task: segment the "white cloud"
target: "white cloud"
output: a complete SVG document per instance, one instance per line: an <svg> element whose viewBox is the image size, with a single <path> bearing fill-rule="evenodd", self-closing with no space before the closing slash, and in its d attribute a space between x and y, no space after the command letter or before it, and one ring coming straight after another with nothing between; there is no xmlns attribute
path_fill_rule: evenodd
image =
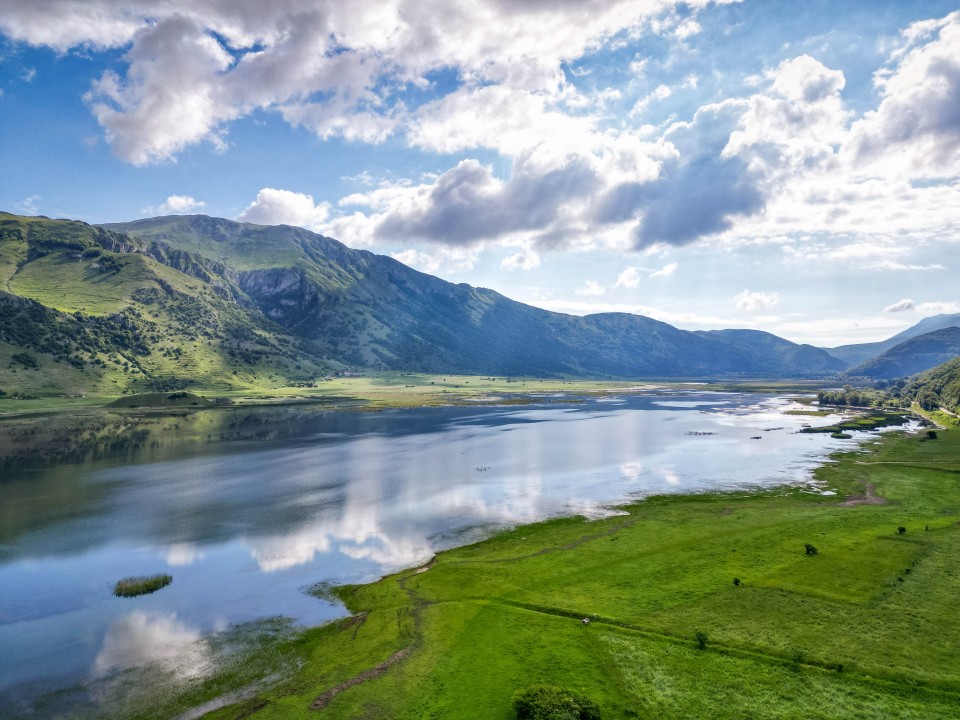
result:
<svg viewBox="0 0 960 720"><path fill-rule="evenodd" d="M956 177L960 166L960 77L960 11L955 11L942 19L914 24L903 31L904 43L892 53L890 64L875 74L874 81L882 96L880 106L852 125L848 152L853 163L863 172L894 176L905 174L910 177Z"/></svg>
<svg viewBox="0 0 960 720"><path fill-rule="evenodd" d="M889 305L883 309L883 312L888 313L911 311L915 310L915 304L913 300L908 298L904 298L895 303Z"/></svg>
<svg viewBox="0 0 960 720"><path fill-rule="evenodd" d="M599 296L605 294L606 290L604 287L594 280L587 280L582 287L576 290L576 294L583 296Z"/></svg>
<svg viewBox="0 0 960 720"><path fill-rule="evenodd" d="M42 198L40 195L35 194L27 197L17 203L17 209L25 215L35 215L39 214L39 203Z"/></svg>
<svg viewBox="0 0 960 720"><path fill-rule="evenodd" d="M474 248L446 247L432 247L428 252L412 248L402 251L391 253L392 257L405 265L429 274L465 272L471 270L478 260L478 250Z"/></svg>
<svg viewBox="0 0 960 720"><path fill-rule="evenodd" d="M917 305L916 309L925 316L936 314L951 314L960 312L960 303L952 301L935 301L921 303Z"/></svg>
<svg viewBox="0 0 960 720"><path fill-rule="evenodd" d="M650 275L651 278L656 277L664 277L671 276L676 270L680 265L676 262L672 262L663 266L661 269L654 272Z"/></svg>
<svg viewBox="0 0 960 720"><path fill-rule="evenodd" d="M313 196L282 189L264 188L259 191L255 200L237 217L238 221L265 225L286 224L319 231L329 215L330 209L328 203L315 203Z"/></svg>
<svg viewBox="0 0 960 720"><path fill-rule="evenodd" d="M871 269L902 271L920 271L943 270L947 269L943 264L936 263L924 265L914 264L906 264L891 260L883 260L871 265Z"/></svg>
<svg viewBox="0 0 960 720"><path fill-rule="evenodd" d="M219 145L229 122L259 109L279 111L288 122L308 127L322 137L337 135L369 142L381 141L411 117L398 97L408 88L428 88L432 71L454 68L467 90L488 87L518 90L558 100L573 94L562 67L627 33L651 31L685 37L699 30L695 15L710 0L597 0L560 4L484 0L452 6L443 0L359 0L347 4L334 0L278 0L268 3L125 0L0 0L0 31L15 40L65 51L74 48L128 48L124 74L107 73L96 83L90 98L92 109L119 157L136 164L170 160L188 147L204 141ZM681 22L669 12L680 3L693 12Z"/></svg>
<svg viewBox="0 0 960 720"><path fill-rule="evenodd" d="M641 278L640 273L641 269L637 267L627 267L621 272L616 281L614 287L621 287L634 288L639 285Z"/></svg>
<svg viewBox="0 0 960 720"><path fill-rule="evenodd" d="M157 206L150 206L143 208L141 212L145 214L156 215L189 214L205 206L206 203L187 195L171 195L161 204Z"/></svg>
<svg viewBox="0 0 960 720"><path fill-rule="evenodd" d="M751 292L745 289L733 297L732 299L737 308L744 311L751 312L755 312L759 310L766 310L777 305L780 301L780 295L775 292Z"/></svg>
<svg viewBox="0 0 960 720"><path fill-rule="evenodd" d="M528 271L539 267L541 260L539 255L530 249L525 249L517 253L506 257L500 262L500 267L509 270L521 270Z"/></svg>

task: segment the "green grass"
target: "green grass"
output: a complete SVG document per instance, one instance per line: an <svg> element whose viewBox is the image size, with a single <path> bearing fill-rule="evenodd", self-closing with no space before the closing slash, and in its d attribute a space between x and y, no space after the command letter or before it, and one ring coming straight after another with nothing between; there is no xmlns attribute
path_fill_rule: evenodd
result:
<svg viewBox="0 0 960 720"><path fill-rule="evenodd" d="M168 574L158 574L150 576L141 576L125 578L120 580L115 584L113 592L117 597L134 597L155 592L172 583L172 576Z"/></svg>
<svg viewBox="0 0 960 720"><path fill-rule="evenodd" d="M441 553L426 570L401 572L370 585L344 587L336 591L356 617L306 632L294 651L301 670L252 699L212 713L213 718L301 718L316 697L341 685L345 686L317 716L337 718L513 718L511 699L516 690L538 683L562 687L597 701L604 718L951 718L960 704L960 628L955 620L960 592L960 434L944 430L936 442L898 434L820 468L816 478L839 495L823 496L785 488L765 492L659 497L626 508L630 514L592 522L572 518L519 527L481 543ZM349 682L406 647L410 654L362 682ZM844 504L844 498L862 495L868 481L887 504ZM707 635L706 647L698 649L697 632ZM820 549L815 556L803 551L808 542Z"/></svg>

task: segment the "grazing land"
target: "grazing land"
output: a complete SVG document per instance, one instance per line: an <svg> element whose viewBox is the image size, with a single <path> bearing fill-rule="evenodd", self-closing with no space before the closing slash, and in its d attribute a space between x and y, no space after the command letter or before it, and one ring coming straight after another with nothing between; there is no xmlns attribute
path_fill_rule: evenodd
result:
<svg viewBox="0 0 960 720"><path fill-rule="evenodd" d="M960 629L954 621L960 601L960 434L948 429L932 440L925 435L892 434L821 467L816 478L836 496L789 488L765 492L658 497L624 508L626 513L590 523L575 517L519 527L481 543L445 552L426 566L398 573L373 584L334 589L354 615L271 647L296 673L243 701L215 711L209 717L301 718L313 706L319 717L464 718L513 718L511 699L516 691L539 683L565 688L598 704L603 718L763 717L952 718L960 704Z"/></svg>

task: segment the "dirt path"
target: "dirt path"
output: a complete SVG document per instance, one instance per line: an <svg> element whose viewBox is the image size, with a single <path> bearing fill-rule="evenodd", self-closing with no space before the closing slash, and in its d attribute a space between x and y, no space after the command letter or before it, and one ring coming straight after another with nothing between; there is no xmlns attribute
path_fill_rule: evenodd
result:
<svg viewBox="0 0 960 720"><path fill-rule="evenodd" d="M851 496L841 504L846 507L861 505L880 505L888 503L885 497L876 495L875 488L873 483L868 482L866 485L866 493L862 495Z"/></svg>
<svg viewBox="0 0 960 720"><path fill-rule="evenodd" d="M336 695L350 688L382 675L392 666L398 663L411 654L415 646L410 645L396 652L383 662L357 675L317 696L309 708L315 710L320 710L326 707Z"/></svg>
<svg viewBox="0 0 960 720"><path fill-rule="evenodd" d="M309 707L313 710L322 710L340 693L355 686L383 675L393 666L401 662L416 650L422 643L422 610L430 604L418 596L415 591L408 587L407 583L410 578L431 568L434 562L432 558L427 564L415 569L412 574L400 579L398 583L411 600L411 614L413 621L413 643L397 651L384 661L352 677L317 696ZM367 613L361 613L345 622L344 627L356 626L352 637L356 638L356 634L367 618Z"/></svg>

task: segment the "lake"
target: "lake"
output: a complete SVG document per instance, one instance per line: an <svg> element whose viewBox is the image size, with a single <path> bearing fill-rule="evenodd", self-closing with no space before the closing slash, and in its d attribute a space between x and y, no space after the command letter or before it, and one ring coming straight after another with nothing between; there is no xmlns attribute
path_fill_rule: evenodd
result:
<svg viewBox="0 0 960 720"><path fill-rule="evenodd" d="M36 697L51 690L107 677L147 663L177 663L184 676L208 671L203 638L245 622L278 615L311 626L345 614L342 607L304 592L317 583L369 582L388 572L427 561L438 550L475 541L505 527L558 515L603 516L612 506L654 494L736 489L809 482L811 470L834 450L857 442L797 432L804 423L829 424L837 418L785 415L785 410L801 407L785 398L750 394L658 391L597 398L543 397L528 405L427 408L374 412L325 410L321 407L207 410L135 424L118 414L75 436L63 462L53 453L43 464L31 464L29 455L7 466L0 488L0 706L27 708ZM171 573L173 584L149 596L114 598L111 587L123 576Z"/></svg>

